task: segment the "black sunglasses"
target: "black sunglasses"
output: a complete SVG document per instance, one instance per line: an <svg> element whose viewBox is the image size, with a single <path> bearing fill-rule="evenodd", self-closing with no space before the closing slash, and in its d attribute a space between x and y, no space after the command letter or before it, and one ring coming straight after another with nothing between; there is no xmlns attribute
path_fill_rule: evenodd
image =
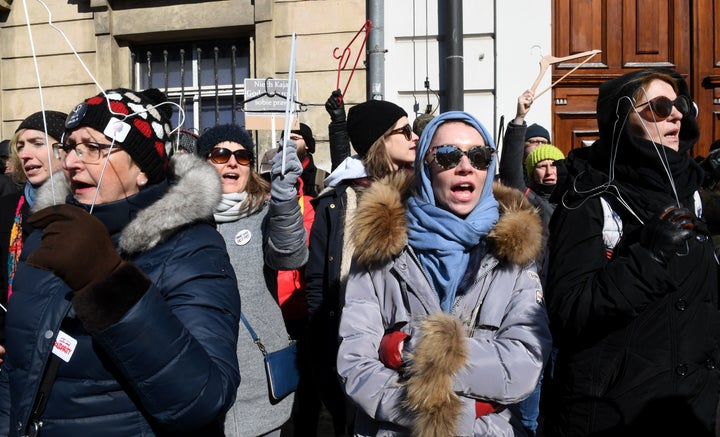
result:
<svg viewBox="0 0 720 437"><path fill-rule="evenodd" d="M446 170L456 167L460 162L463 156L467 156L472 167L479 170L487 170L491 163L495 152L492 148L486 145L482 145L474 146L468 150L464 151L455 145L447 144L449 145L440 145L432 147L434 162L440 167Z"/></svg>
<svg viewBox="0 0 720 437"><path fill-rule="evenodd" d="M684 116L689 115L691 104L688 97L680 94L674 101L669 99L668 97L662 96L657 97L639 105L635 106L635 108L639 108L648 105L653 112L653 113L662 118L668 118L672 112L673 107L677 108L680 113Z"/></svg>
<svg viewBox="0 0 720 437"><path fill-rule="evenodd" d="M400 128L395 129L389 132L386 136L389 136L397 134L403 134L405 137L407 141L411 141L413 132L411 127L408 123L406 125Z"/></svg>
<svg viewBox="0 0 720 437"><path fill-rule="evenodd" d="M240 149L233 151L229 149L223 147L219 147L211 150L208 155L209 159L214 163L219 164L224 164L229 161L231 156L235 156L237 163L244 166L249 165L251 161L249 153L246 149Z"/></svg>

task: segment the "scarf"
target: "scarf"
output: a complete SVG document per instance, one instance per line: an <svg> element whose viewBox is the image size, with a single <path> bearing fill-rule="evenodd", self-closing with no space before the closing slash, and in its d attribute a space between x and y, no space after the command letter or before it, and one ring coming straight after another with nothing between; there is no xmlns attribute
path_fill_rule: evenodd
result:
<svg viewBox="0 0 720 437"><path fill-rule="evenodd" d="M406 214L408 221L408 242L416 254L423 268L427 274L438 297L443 311L450 312L456 295L463 292L458 287L467 270L471 251L481 244L479 257L485 256L484 240L499 218L498 204L492 193L492 185L496 162L495 158L489 167L479 202L467 217L462 218L436 205L432 188L430 173L424 162L434 131L444 122L459 120L472 126L480 132L488 145L495 148L491 135L477 119L465 112L451 111L434 118L426 127L418 144L415 168L418 175L415 195L409 199Z"/></svg>
<svg viewBox="0 0 720 437"><path fill-rule="evenodd" d="M216 223L224 223L233 222L249 215L247 211L241 211L240 208L243 202L247 197L247 192L239 193L225 193L222 195L222 199L219 205L215 209L214 216Z"/></svg>

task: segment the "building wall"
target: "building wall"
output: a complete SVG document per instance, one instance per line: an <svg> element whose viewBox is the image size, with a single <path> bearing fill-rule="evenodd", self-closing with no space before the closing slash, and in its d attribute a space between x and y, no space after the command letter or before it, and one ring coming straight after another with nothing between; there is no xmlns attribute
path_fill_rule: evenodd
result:
<svg viewBox="0 0 720 437"><path fill-rule="evenodd" d="M366 21L365 0L228 0L159 2L165 6L148 6L151 2L136 0L45 0L51 9L52 23L66 34L70 44L49 23L48 13L37 0L14 1L8 12L0 15L0 135L7 139L24 117L40 109L40 96L24 8L27 4L45 108L68 111L79 101L98 92L98 86L73 52L74 48L101 88L130 87L132 62L129 46L133 43L164 42L218 37L251 36L253 77L287 78L292 32L296 34L296 74L299 100L307 105L307 111L299 113L299 119L312 127L318 140L316 159L322 167L328 169L327 132L328 117L323 103L338 85L344 90L364 35L360 35L352 46L346 68L338 74L339 56ZM465 109L477 115L488 128L496 132L500 116L505 115L506 122L514 116L517 96L532 84L537 74L540 56L551 52L550 21L550 0L519 0L511 2L492 0L463 0ZM438 56L438 1L404 0L385 0L384 31L385 37L385 99L399 104L415 119L415 101L421 113L430 102L437 114L438 98L431 92L428 100L424 85L426 76L433 90L438 91L441 62ZM346 104L351 105L366 99L365 55L364 50L346 93ZM537 101L528 120L550 127L550 92ZM272 145L269 131L259 131L257 139L262 151ZM539 88L549 85L549 73Z"/></svg>
<svg viewBox="0 0 720 437"><path fill-rule="evenodd" d="M99 88L128 87L131 82L131 64L129 44L217 37L252 36L254 77L288 78L290 38L293 32L297 34L296 76L299 82L299 101L308 104L308 110L299 115L300 120L311 126L321 142L317 154L318 161L329 161L329 155L321 143L327 139L328 116L324 108L324 102L336 86L337 60L333 58L333 49L345 45L356 31L356 23L364 21L365 5L363 0L324 0L312 1L262 0L238 0L174 2L165 6L146 6L152 2L130 0L109 2L102 0L46 1L50 9L53 24L67 35L69 45L62 35L50 26L48 13L39 2L30 0L27 4L45 108L67 111L84 98L99 92ZM23 2L16 1L0 19L0 136L8 139L23 118L41 108L41 99ZM349 103L364 100L364 71L357 71L348 90ZM261 149L269 146L270 132L259 132ZM90 73L85 71L78 57L85 63Z"/></svg>

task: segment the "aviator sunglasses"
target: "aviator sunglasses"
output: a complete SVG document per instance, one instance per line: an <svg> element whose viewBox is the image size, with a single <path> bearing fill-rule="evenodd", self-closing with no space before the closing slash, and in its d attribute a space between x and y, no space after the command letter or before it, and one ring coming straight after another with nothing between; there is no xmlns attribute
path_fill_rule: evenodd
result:
<svg viewBox="0 0 720 437"><path fill-rule="evenodd" d="M249 165L251 161L249 153L246 149L240 149L233 151L229 149L222 147L212 149L209 153L208 156L213 163L220 164L224 164L229 161L231 156L235 156L237 163L244 166Z"/></svg>
<svg viewBox="0 0 720 437"><path fill-rule="evenodd" d="M640 108L646 105L648 105L653 112L658 116L664 118L669 117L672 112L673 107L677 108L680 113L684 116L689 115L691 104L687 96L679 95L674 101L669 99L668 97L662 96L657 97L639 105L635 106L635 108Z"/></svg>
<svg viewBox="0 0 720 437"><path fill-rule="evenodd" d="M435 163L440 167L446 170L456 167L460 162L463 155L467 157L472 167L478 170L487 170L491 163L495 153L493 149L486 145L482 145L474 146L468 150L464 151L455 145L447 144L449 145L440 145L432 147L432 151Z"/></svg>

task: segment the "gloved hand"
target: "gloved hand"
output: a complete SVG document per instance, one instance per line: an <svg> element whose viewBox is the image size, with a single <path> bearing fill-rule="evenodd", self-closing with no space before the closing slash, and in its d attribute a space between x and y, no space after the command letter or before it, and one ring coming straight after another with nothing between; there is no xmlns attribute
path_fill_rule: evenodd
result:
<svg viewBox="0 0 720 437"><path fill-rule="evenodd" d="M409 335L401 331L392 331L384 335L379 346L379 357L381 362L387 367L393 369L399 369L402 364L402 351L405 340Z"/></svg>
<svg viewBox="0 0 720 437"><path fill-rule="evenodd" d="M83 290L105 279L122 263L122 259L112 244L109 234L104 224L81 208L73 205L63 204L45 208L30 216L28 223L36 229L44 229L40 246L28 256L27 264L43 269L52 271L75 291Z"/></svg>
<svg viewBox="0 0 720 437"><path fill-rule="evenodd" d="M662 264L665 265L671 257L678 253L684 253L686 250L686 242L695 234L694 229L694 216L692 212L686 208L682 207L671 206L666 208L663 212L657 215L650 220L641 231L640 241L641 245L647 248L652 254L653 259Z"/></svg>
<svg viewBox="0 0 720 437"><path fill-rule="evenodd" d="M271 169L271 196L273 201L277 203L290 200L297 198L297 191L295 186L303 170L302 165L297 155L297 144L288 138L287 145L287 150L283 151L282 146L277 154L273 157ZM285 160L285 174L282 174L282 160L283 152L286 154Z"/></svg>
<svg viewBox="0 0 720 437"><path fill-rule="evenodd" d="M335 123L346 122L346 115L341 90L337 89L338 90L333 91L330 96L325 103L325 107L331 118L331 122Z"/></svg>

